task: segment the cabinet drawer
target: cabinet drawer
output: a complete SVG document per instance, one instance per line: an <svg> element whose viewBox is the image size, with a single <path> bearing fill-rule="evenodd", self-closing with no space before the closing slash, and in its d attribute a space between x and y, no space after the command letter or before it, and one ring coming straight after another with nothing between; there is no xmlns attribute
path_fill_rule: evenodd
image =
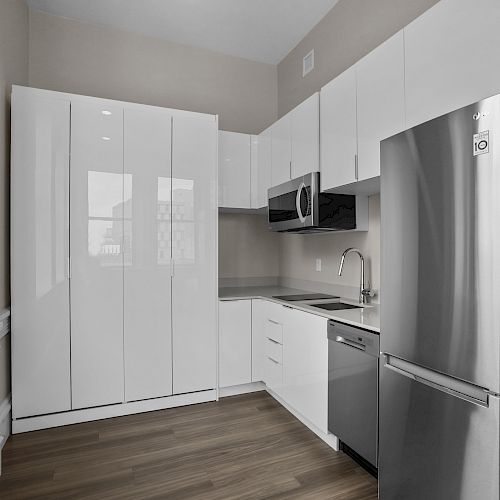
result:
<svg viewBox="0 0 500 500"><path fill-rule="evenodd" d="M283 325L277 321L271 318L267 318L265 329L265 336L269 339L273 340L281 345L283 342Z"/></svg>
<svg viewBox="0 0 500 500"><path fill-rule="evenodd" d="M281 364L274 360L266 356L265 363L265 382L268 387L274 389L281 387L283 383L283 368Z"/></svg>
<svg viewBox="0 0 500 500"><path fill-rule="evenodd" d="M283 346L274 340L269 338L265 338L265 353L267 357L282 364L283 356Z"/></svg>

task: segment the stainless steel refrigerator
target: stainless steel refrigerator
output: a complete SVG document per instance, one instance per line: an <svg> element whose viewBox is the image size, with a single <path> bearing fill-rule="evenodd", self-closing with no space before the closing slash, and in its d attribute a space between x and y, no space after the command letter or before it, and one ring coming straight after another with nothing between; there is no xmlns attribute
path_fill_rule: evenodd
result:
<svg viewBox="0 0 500 500"><path fill-rule="evenodd" d="M381 145L381 242L382 254L380 362L379 455L379 490L381 500L499 500L499 473L500 313L500 96L496 96L430 121L383 141Z"/></svg>

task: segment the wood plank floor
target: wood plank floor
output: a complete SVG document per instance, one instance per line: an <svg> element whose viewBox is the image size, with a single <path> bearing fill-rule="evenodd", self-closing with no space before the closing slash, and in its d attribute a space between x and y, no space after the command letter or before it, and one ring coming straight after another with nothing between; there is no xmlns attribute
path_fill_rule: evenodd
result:
<svg viewBox="0 0 500 500"><path fill-rule="evenodd" d="M11 437L3 449L3 473L0 479L0 499L50 498L65 499L147 499L154 498L210 500L215 499L313 499L370 500L378 498L376 480L345 455L332 450L265 392L225 398L217 403L208 403L21 434Z"/></svg>

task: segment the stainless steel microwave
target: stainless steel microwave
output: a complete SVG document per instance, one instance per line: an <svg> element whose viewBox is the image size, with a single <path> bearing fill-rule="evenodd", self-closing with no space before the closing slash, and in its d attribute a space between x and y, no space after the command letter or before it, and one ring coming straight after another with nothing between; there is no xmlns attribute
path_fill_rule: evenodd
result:
<svg viewBox="0 0 500 500"><path fill-rule="evenodd" d="M328 193L320 193L319 172L313 172L272 188L268 189L268 212L269 228L274 231L304 233L351 230L356 229L356 197L352 195Z"/></svg>

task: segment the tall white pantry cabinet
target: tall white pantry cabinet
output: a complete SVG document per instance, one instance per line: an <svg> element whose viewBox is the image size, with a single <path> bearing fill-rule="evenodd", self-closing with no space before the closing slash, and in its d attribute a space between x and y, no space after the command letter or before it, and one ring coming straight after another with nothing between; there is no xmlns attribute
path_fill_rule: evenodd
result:
<svg viewBox="0 0 500 500"><path fill-rule="evenodd" d="M12 96L11 241L12 365L13 432L17 432L216 399L217 293L217 120L215 116L14 86Z"/></svg>

